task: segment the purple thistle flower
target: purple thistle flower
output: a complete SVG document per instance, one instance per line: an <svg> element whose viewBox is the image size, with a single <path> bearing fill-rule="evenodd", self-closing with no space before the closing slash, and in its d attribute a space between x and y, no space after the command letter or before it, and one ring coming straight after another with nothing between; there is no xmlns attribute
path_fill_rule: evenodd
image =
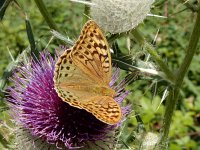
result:
<svg viewBox="0 0 200 150"><path fill-rule="evenodd" d="M37 146L37 141L40 140L44 145L48 145L55 144L57 148L65 146L68 149L78 148L83 149L81 148L89 149L91 146L96 149L100 148L103 149L112 149L115 145L115 135L116 127L122 123L115 125L108 125L102 122L97 119L90 113L82 109L75 108L64 102L58 96L54 88L53 78L54 74L55 61L48 52L43 52L40 59L36 61L32 60L29 60L28 63L23 65L17 69L13 76L11 80L14 85L8 88L8 99L10 106L12 112L14 112L13 116L15 120L22 130L17 131L22 135L27 134L31 134L28 136L33 138L33 145ZM121 105L122 100L130 93L127 91L124 92L119 92L118 96L114 99ZM119 69L116 69L110 84L113 89L119 89L113 84L117 81L119 74ZM130 107L122 107L123 116L129 112ZM124 91L124 87L120 87L120 90L120 91Z"/></svg>

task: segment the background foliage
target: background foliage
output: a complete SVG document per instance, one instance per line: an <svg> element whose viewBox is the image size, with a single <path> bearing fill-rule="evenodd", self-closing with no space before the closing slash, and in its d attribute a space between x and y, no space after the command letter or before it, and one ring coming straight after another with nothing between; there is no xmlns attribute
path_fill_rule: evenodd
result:
<svg viewBox="0 0 200 150"><path fill-rule="evenodd" d="M195 18L195 14L182 3L184 2L171 0L171 1L162 2L158 5L152 8L152 13L163 16L167 16L168 18L147 17L144 23L140 24L139 28L145 36L147 41L152 43L158 31L158 34L155 45L156 49L171 69L178 67L184 56L184 51L187 47L188 43L194 23ZM0 77L2 77L7 66L12 61L11 54L15 60L21 52L29 46L29 44L26 32L25 18L25 14L27 14L31 24L35 40L37 44L37 49L41 51L47 48L50 52L54 53L55 48L64 43L59 40L54 38L52 41L52 35L47 24L33 1L25 0L18 0L18 5L11 3L6 11L5 15L0 24ZM169 139L170 141L169 149L176 150L181 150L200 149L200 141L198 140L200 137L200 87L198 86L200 83L200 44L199 42L198 50L193 60L187 75L185 78L178 105L173 118L173 122L171 126ZM148 80L148 78L143 78L145 79L138 80L129 85L128 89L132 91L131 95L128 97L127 102L132 103L133 112L126 121L121 132L123 141L130 146L134 146L139 140L139 128L136 116L138 114L142 119L145 129L152 132L158 133L161 128L165 102L159 107L160 100L166 87L165 85L154 84L158 82L156 81ZM73 40L77 39L83 24L84 5L61 0L54 1L44 0L45 4L57 25L60 31ZM3 111L5 107L3 94L1 93L1 99L0 104L2 110L0 116L1 121L0 128L0 149L8 148L9 142L12 142L13 137L11 128L12 124L10 120L7 112ZM125 36L117 40L123 54L135 61L138 57L142 57L143 50L139 45L134 45L128 50ZM123 71L122 78L127 72L128 71ZM191 3L196 4L195 0L191 1Z"/></svg>

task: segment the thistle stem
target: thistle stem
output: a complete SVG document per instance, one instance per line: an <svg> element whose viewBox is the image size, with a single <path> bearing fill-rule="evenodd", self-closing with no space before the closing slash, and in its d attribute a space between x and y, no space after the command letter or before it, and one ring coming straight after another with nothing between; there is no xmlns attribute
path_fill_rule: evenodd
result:
<svg viewBox="0 0 200 150"><path fill-rule="evenodd" d="M197 6L192 4L191 2L183 0L178 0L182 3L189 9L193 12L197 12L198 11L198 7Z"/></svg>
<svg viewBox="0 0 200 150"><path fill-rule="evenodd" d="M43 16L45 20L50 28L55 30L58 31L59 31L59 29L56 24L53 20L52 17L48 12L46 7L45 6L44 2L41 0L34 0L36 4L39 9L40 12Z"/></svg>
<svg viewBox="0 0 200 150"><path fill-rule="evenodd" d="M175 81L173 73L171 72L166 64L154 49L150 44L146 42L142 34L136 29L132 31L132 34L138 43L139 43L145 47L145 51L146 49L151 56L156 62L160 69L165 73L167 80L171 82L171 83L175 83L173 82Z"/></svg>
<svg viewBox="0 0 200 150"><path fill-rule="evenodd" d="M180 91L181 86L183 82L183 80L188 70L189 66L196 51L198 42L200 37L200 12L199 10L197 16L196 20L189 43L186 53L185 57L176 76L176 78L174 88L171 92L169 97L167 101L167 104L165 113L164 118L163 135L160 143L162 144L167 142L168 138L168 135L173 114L175 110L177 102L179 97ZM197 8L200 8L200 4L199 7ZM173 96L171 95L174 94Z"/></svg>
<svg viewBox="0 0 200 150"><path fill-rule="evenodd" d="M89 14L90 8L88 5L85 5L84 12L83 20L83 24L85 24L87 22Z"/></svg>

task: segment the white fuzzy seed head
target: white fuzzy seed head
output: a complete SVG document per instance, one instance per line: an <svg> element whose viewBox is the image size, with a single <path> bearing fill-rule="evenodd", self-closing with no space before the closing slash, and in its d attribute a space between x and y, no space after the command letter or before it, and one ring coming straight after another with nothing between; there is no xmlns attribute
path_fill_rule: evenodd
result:
<svg viewBox="0 0 200 150"><path fill-rule="evenodd" d="M158 143L160 139L160 138L157 134L150 132L148 132L143 139L143 141L142 145L141 145L143 150L153 150L156 145L157 143L158 145Z"/></svg>
<svg viewBox="0 0 200 150"><path fill-rule="evenodd" d="M104 31L107 31L111 33L119 33L128 31L132 29L142 22L147 15L150 11L150 8L154 0L91 0L92 5L91 6L91 16Z"/></svg>

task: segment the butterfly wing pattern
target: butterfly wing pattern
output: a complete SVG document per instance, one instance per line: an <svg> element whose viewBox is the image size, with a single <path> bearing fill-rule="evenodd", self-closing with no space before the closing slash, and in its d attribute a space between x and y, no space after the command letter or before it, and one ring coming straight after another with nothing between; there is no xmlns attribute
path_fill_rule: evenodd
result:
<svg viewBox="0 0 200 150"><path fill-rule="evenodd" d="M55 89L61 99L71 105L78 108L83 109L93 114L96 118L105 123L112 125L118 123L120 120L122 115L120 106L113 98L116 94L114 90L109 87L109 83L111 79L112 72L111 59L108 43L99 27L94 21L90 20L85 25L82 30L79 38L72 48L68 49L59 57L55 67L54 78Z"/></svg>

